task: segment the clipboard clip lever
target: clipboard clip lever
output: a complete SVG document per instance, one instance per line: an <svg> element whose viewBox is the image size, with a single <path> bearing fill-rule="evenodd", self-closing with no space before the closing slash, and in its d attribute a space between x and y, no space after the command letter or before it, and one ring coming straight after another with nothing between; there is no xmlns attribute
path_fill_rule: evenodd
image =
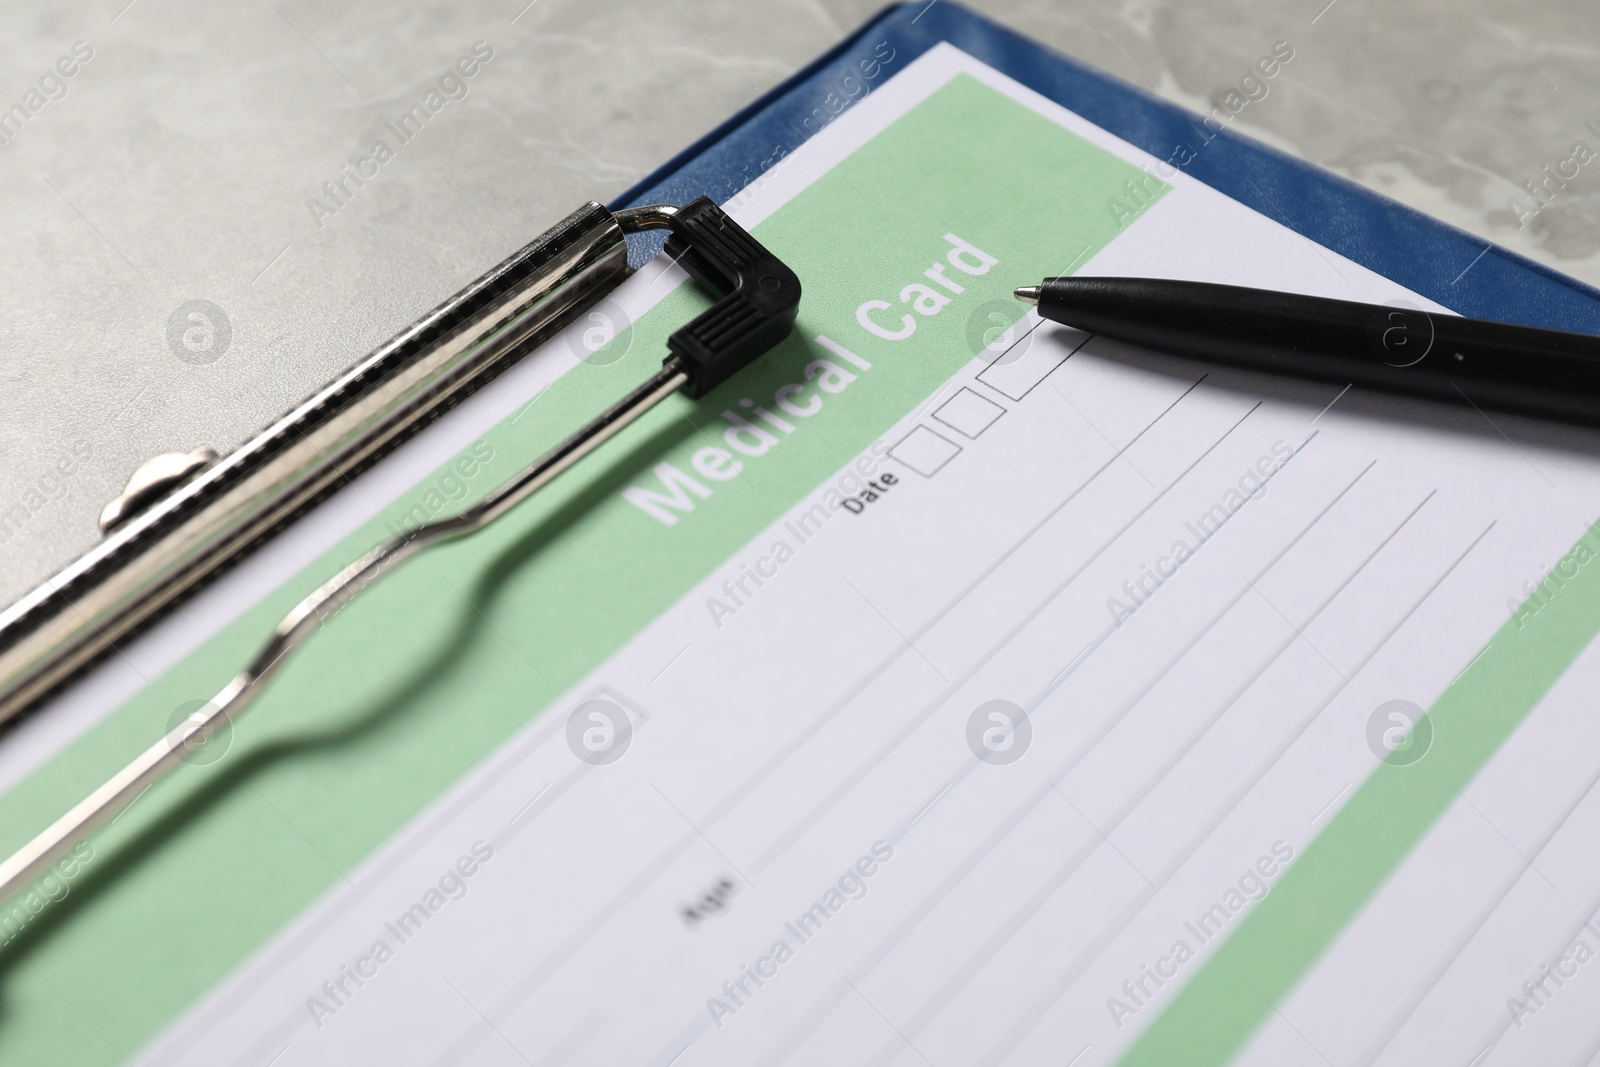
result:
<svg viewBox="0 0 1600 1067"><path fill-rule="evenodd" d="M663 228L671 231L665 250L699 284L720 296L716 304L670 336L667 349L682 362L691 378L683 393L696 400L783 339L793 326L802 291L798 277L708 198L702 196L681 208L659 205L621 210L613 213L625 234Z"/></svg>
<svg viewBox="0 0 1600 1067"><path fill-rule="evenodd" d="M591 202L433 311L244 446L220 460L209 448L148 462L101 519L109 534L99 553L46 587L50 596L0 612L0 721L32 703L96 655L94 640L115 641L246 549L249 543L293 518L363 463L371 461L489 375L570 323L627 275L625 234L661 229L670 231L665 251L716 298L712 306L670 335L662 369L556 446L463 511L421 526L370 549L296 604L279 622L253 660L213 697L0 865L0 903L32 884L56 859L118 813L249 706L292 651L372 582L428 547L474 534L494 522L673 393L698 400L789 335L802 297L799 277L707 197L680 207L659 205L611 211ZM81 601L106 615L90 628L47 608L80 580L89 586Z"/></svg>

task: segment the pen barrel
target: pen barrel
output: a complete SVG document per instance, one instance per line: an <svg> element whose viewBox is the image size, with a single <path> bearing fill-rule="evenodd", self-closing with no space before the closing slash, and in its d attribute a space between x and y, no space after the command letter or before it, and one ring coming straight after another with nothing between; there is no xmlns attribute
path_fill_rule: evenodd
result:
<svg viewBox="0 0 1600 1067"><path fill-rule="evenodd" d="M1040 289L1039 314L1089 332L1166 352L1231 365L1595 425L1600 425L1600 337L1473 319L1398 304L1376 305L1248 288L1154 279L1108 278L1047 279Z"/></svg>
<svg viewBox="0 0 1600 1067"><path fill-rule="evenodd" d="M165 610L516 359L575 320L629 274L624 232L610 212L592 201L493 268L189 483L126 522L93 551L0 614L0 723L16 715Z"/></svg>

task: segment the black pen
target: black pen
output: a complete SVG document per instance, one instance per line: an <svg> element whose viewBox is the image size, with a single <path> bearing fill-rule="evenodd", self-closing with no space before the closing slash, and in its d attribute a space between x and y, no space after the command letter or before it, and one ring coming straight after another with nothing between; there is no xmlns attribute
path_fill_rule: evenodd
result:
<svg viewBox="0 0 1600 1067"><path fill-rule="evenodd" d="M1427 312L1411 306L1376 305L1241 287L1184 281L1117 277L1063 277L1016 289L1017 298L1036 305L1041 317L1101 336L1173 354L1244 367L1600 426L1600 337Z"/></svg>

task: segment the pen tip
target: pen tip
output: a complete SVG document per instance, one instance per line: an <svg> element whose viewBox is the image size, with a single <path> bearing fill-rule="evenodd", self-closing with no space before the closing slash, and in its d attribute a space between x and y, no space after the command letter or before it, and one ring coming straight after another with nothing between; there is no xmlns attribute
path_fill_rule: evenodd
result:
<svg viewBox="0 0 1600 1067"><path fill-rule="evenodd" d="M1037 305L1040 297L1040 286L1023 286L1015 289L1014 294L1016 298L1028 304Z"/></svg>

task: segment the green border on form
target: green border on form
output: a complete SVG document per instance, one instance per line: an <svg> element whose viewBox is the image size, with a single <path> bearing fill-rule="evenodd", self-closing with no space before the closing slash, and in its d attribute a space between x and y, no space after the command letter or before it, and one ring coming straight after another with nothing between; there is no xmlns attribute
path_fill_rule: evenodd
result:
<svg viewBox="0 0 1600 1067"><path fill-rule="evenodd" d="M1425 758L1411 764L1393 758L1380 764L1312 841L1272 889L1241 922L1119 1062L1124 1067L1181 1063L1198 1067L1228 1063L1270 1017L1482 769L1600 631L1600 573L1581 566L1554 591L1543 583L1427 712L1434 738ZM1582 537L1573 552L1587 560L1600 541L1600 523Z"/></svg>

